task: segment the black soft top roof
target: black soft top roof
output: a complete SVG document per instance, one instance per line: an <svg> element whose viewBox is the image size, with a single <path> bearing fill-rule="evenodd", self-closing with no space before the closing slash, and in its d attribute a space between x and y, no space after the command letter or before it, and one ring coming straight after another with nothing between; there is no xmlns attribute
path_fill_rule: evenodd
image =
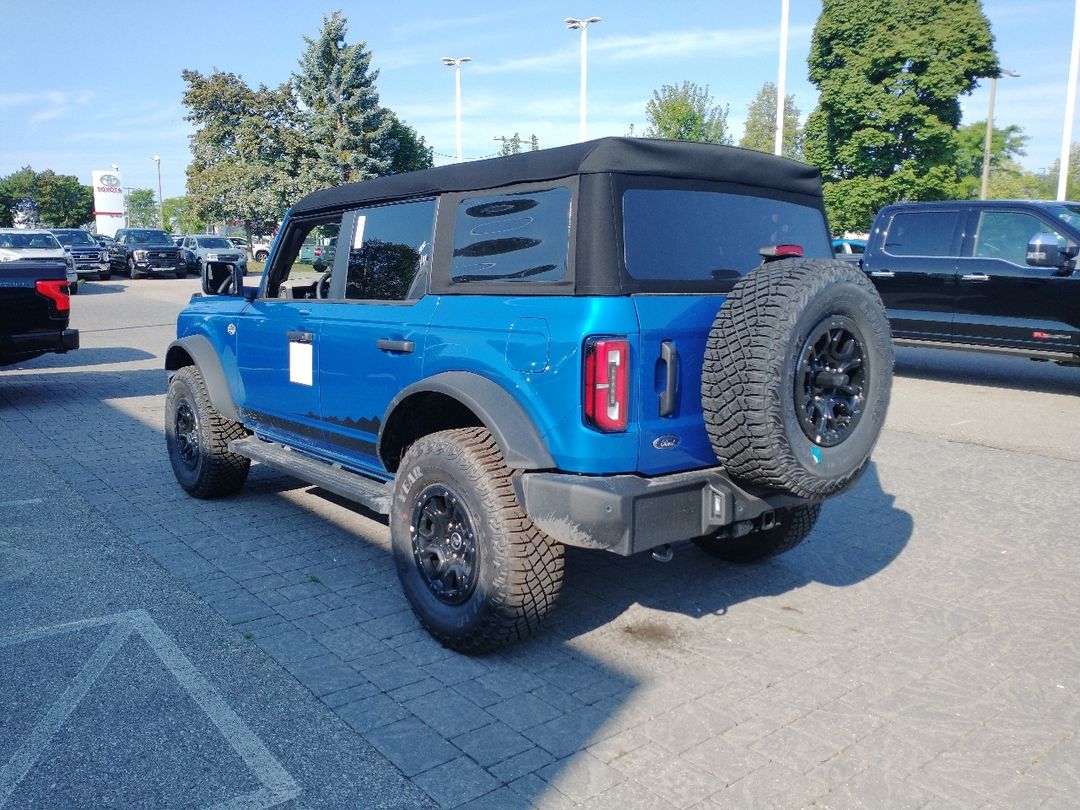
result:
<svg viewBox="0 0 1080 810"><path fill-rule="evenodd" d="M735 183L821 197L820 174L817 168L796 161L746 149L707 143L640 138L610 137L580 143L508 156L448 165L348 184L311 193L292 206L293 215L375 201L493 188L588 174L611 173L697 179Z"/></svg>

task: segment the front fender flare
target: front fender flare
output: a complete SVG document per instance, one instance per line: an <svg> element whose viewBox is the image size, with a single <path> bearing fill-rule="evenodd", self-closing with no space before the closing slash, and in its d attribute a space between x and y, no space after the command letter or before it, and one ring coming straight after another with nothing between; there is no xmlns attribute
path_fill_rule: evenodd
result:
<svg viewBox="0 0 1080 810"><path fill-rule="evenodd" d="M221 361L211 341L203 335L190 335L170 342L166 355L165 367L168 372L176 371L189 364L185 358L190 359L198 369L204 380L214 408L224 417L233 421L241 421L239 411L233 399Z"/></svg>
<svg viewBox="0 0 1080 810"><path fill-rule="evenodd" d="M395 412L399 405L413 395L430 392L439 393L455 399L475 414L492 435L499 446L507 466L514 469L531 470L554 469L556 465L531 418L509 392L490 379L465 371L443 372L412 384L398 393L388 407L382 423L384 427L391 425ZM378 452L381 459L384 430L380 434Z"/></svg>

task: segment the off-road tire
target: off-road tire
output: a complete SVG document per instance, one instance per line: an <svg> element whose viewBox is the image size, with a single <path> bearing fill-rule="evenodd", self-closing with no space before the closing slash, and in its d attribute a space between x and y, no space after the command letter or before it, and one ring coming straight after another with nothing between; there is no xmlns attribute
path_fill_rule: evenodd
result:
<svg viewBox="0 0 1080 810"><path fill-rule="evenodd" d="M820 503L776 511L776 523L769 529L757 531L738 537L725 537L720 533L695 539L695 544L703 551L713 557L736 563L751 563L789 551L801 543L811 532L821 511Z"/></svg>
<svg viewBox="0 0 1080 810"><path fill-rule="evenodd" d="M138 273L135 267L133 258L129 257L127 260L127 274L129 278L133 280L138 277Z"/></svg>
<svg viewBox="0 0 1080 810"><path fill-rule="evenodd" d="M877 292L861 270L843 261L787 259L764 264L739 281L720 308L708 337L702 375L702 402L708 435L718 459L731 476L745 485L810 498L821 498L838 493L852 484L865 468L884 421L892 382L893 352L887 316ZM814 402L805 392L818 390L822 376L811 376L809 357L816 357L816 337L835 333L852 337L861 362L851 375L852 384L858 376L861 406L851 409L857 416L825 441L811 435L805 414Z"/></svg>
<svg viewBox="0 0 1080 810"><path fill-rule="evenodd" d="M245 428L239 423L225 418L213 407L204 380L196 366L186 366L176 372L169 383L165 407L165 434L169 459L178 482L189 494L202 499L211 499L233 494L243 486L250 468L250 459L228 451L229 442L247 435Z"/></svg>
<svg viewBox="0 0 1080 810"><path fill-rule="evenodd" d="M433 637L451 649L475 655L532 635L554 603L563 579L564 547L546 536L531 522L518 504L511 478L497 443L485 428L466 428L439 432L420 438L409 447L398 470L390 519L393 554L402 587L418 619ZM430 560L433 544L425 545L425 531L437 534L425 508L441 498L443 503L452 503L460 522L444 521L444 526L464 526L456 538L473 562L468 568L472 588L443 589L441 598L437 592L446 582L432 583L432 573L421 560ZM449 541L440 548L450 551Z"/></svg>
<svg viewBox="0 0 1080 810"><path fill-rule="evenodd" d="M77 281L68 285L68 291L69 295L77 295L79 291L79 282Z"/></svg>

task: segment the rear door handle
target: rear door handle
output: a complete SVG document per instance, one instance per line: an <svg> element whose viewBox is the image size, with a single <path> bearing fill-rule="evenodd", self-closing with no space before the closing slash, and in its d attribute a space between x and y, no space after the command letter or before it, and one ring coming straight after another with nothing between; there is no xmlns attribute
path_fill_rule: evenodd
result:
<svg viewBox="0 0 1080 810"><path fill-rule="evenodd" d="M313 343L314 339L314 333L310 332L296 331L287 331L286 335L289 342L308 343Z"/></svg>
<svg viewBox="0 0 1080 810"><path fill-rule="evenodd" d="M664 417L675 414L678 359L677 349L672 341L662 341L661 346L661 361L665 367L665 386L659 397L659 416Z"/></svg>
<svg viewBox="0 0 1080 810"><path fill-rule="evenodd" d="M415 347L413 341L404 340L378 339L376 343L377 348L383 351L395 353L412 353Z"/></svg>
<svg viewBox="0 0 1080 810"><path fill-rule="evenodd" d="M868 274L872 277L879 278L894 278L896 274L892 271L886 270L880 271L873 271Z"/></svg>
<svg viewBox="0 0 1080 810"><path fill-rule="evenodd" d="M985 282L991 279L986 273L969 273L961 276L961 281Z"/></svg>

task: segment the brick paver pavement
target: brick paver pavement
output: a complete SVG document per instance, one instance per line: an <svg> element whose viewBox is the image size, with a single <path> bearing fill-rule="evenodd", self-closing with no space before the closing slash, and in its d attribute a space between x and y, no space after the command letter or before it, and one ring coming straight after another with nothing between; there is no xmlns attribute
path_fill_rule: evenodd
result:
<svg viewBox="0 0 1080 810"><path fill-rule="evenodd" d="M741 567L714 561L690 546L679 547L671 564L570 549L562 599L540 636L496 654L473 659L445 651L419 627L399 589L383 520L257 465L240 495L215 502L193 501L175 483L165 454L161 423L165 381L160 358L171 328L154 324L142 329L85 331L80 352L0 372L0 442L22 442L125 536L214 608L236 633L279 663L443 808L737 808L1074 808L1080 805L1080 462L887 429L871 468L855 490L829 503L809 541L795 551L763 564ZM1080 422L1044 428L1071 436Z"/></svg>

